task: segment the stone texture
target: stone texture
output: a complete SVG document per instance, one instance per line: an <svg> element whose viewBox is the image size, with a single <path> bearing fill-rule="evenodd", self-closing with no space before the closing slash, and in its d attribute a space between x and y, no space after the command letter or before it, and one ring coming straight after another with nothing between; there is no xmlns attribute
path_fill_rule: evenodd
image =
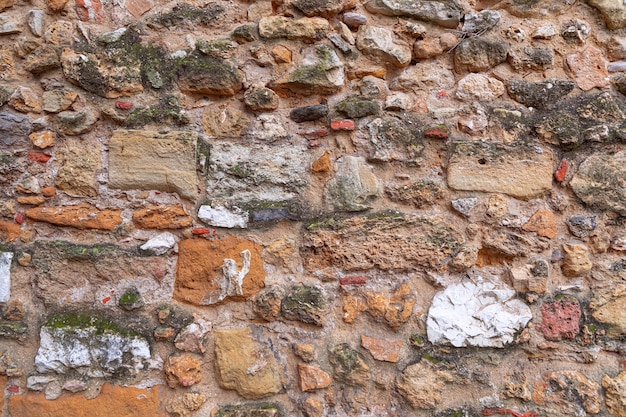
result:
<svg viewBox="0 0 626 417"><path fill-rule="evenodd" d="M51 91L45 91L42 95L43 110L47 112L54 113L58 113L69 109L71 105L75 102L79 95L75 92L66 90L53 90Z"/></svg>
<svg viewBox="0 0 626 417"><path fill-rule="evenodd" d="M577 299L571 296L563 295L558 295L554 301L544 303L541 308L542 318L542 322L540 329L546 339L551 340L574 339L578 334L580 330L581 309L580 304Z"/></svg>
<svg viewBox="0 0 626 417"><path fill-rule="evenodd" d="M381 187L370 166L361 158L350 156L345 156L337 161L337 166L334 178L329 181L328 185L327 200L336 210L353 211L362 211L370 208L370 204L381 194Z"/></svg>
<svg viewBox="0 0 626 417"><path fill-rule="evenodd" d="M239 137L250 121L248 117L241 111L230 107L222 108L215 106L207 106L203 112L202 123L205 131L208 136L215 137Z"/></svg>
<svg viewBox="0 0 626 417"><path fill-rule="evenodd" d="M434 91L451 88L455 85L455 80L454 73L449 69L441 64L435 63L424 62L409 67L404 70L396 77L392 81L390 85L391 89L417 93L422 90Z"/></svg>
<svg viewBox="0 0 626 417"><path fill-rule="evenodd" d="M610 81L608 77L608 73L605 60L601 50L592 46L588 46L583 52L568 55L565 57L568 68L572 72L574 79L579 87L584 91L588 91L595 87L600 88L604 88L610 86Z"/></svg>
<svg viewBox="0 0 626 417"><path fill-rule="evenodd" d="M28 118L24 116L8 112L0 112L0 143L4 146L10 147L10 146L23 144L25 138L31 133L32 125Z"/></svg>
<svg viewBox="0 0 626 417"><path fill-rule="evenodd" d="M626 318L623 313L626 303L626 286L620 284L613 288L594 292L594 296L591 301L590 306L593 318L607 327L607 336L614 338L623 338L626 334Z"/></svg>
<svg viewBox="0 0 626 417"><path fill-rule="evenodd" d="M176 271L176 280L174 288L174 297L181 301L197 305L210 305L229 299L242 300L251 298L264 287L265 273L260 255L262 248L254 242L232 236L213 242L202 239L187 239L179 241L179 255Z"/></svg>
<svg viewBox="0 0 626 417"><path fill-rule="evenodd" d="M56 47L49 45L45 45L38 48L31 53L26 58L26 69L34 74L38 74L61 67L58 51Z"/></svg>
<svg viewBox="0 0 626 417"><path fill-rule="evenodd" d="M476 283L469 281L459 284L455 284L436 294L429 310L427 322L427 332L429 341L435 344L449 344L456 347L472 346L501 348L514 342L517 332L521 331L532 318L532 314L528 306L520 300L515 299L515 291L501 284L495 284L478 277Z"/></svg>
<svg viewBox="0 0 626 417"><path fill-rule="evenodd" d="M551 210L537 210L522 227L522 230L538 233L537 235L550 238L554 238L557 233L557 229L556 218Z"/></svg>
<svg viewBox="0 0 626 417"><path fill-rule="evenodd" d="M7 242L15 242L18 238L20 234L20 225L16 223L0 220L0 240Z"/></svg>
<svg viewBox="0 0 626 417"><path fill-rule="evenodd" d="M456 97L464 101L486 101L493 100L505 93L504 83L496 79L488 77L482 74L468 74L458 82L457 86Z"/></svg>
<svg viewBox="0 0 626 417"><path fill-rule="evenodd" d="M489 70L506 60L507 56L507 46L502 42L479 37L477 38L469 38L460 43L455 49L454 58L454 64L457 72L481 72Z"/></svg>
<svg viewBox="0 0 626 417"><path fill-rule="evenodd" d="M241 329L225 330L216 330L214 334L215 338L215 348L217 375L218 382L223 388L236 390L238 394L247 399L258 399L279 393L282 389L282 372L272 351L261 344L255 338L253 329L246 327Z"/></svg>
<svg viewBox="0 0 626 417"><path fill-rule="evenodd" d="M232 62L220 58L216 58L199 54L191 54L184 58L178 68L178 83L181 91L196 94L203 94L221 96L231 96L240 91L243 87L243 74Z"/></svg>
<svg viewBox="0 0 626 417"><path fill-rule="evenodd" d="M611 210L622 214L626 214L626 195L624 192L626 181L626 152L622 151L613 154L609 153L599 153L593 154L580 164L579 168L575 175L571 180L570 185L576 196L588 205L594 208L605 210Z"/></svg>
<svg viewBox="0 0 626 417"><path fill-rule="evenodd" d="M626 417L626 373L624 371L612 378L608 375L604 375L602 379L602 386L605 390L605 398L607 410L617 417Z"/></svg>
<svg viewBox="0 0 626 417"><path fill-rule="evenodd" d="M282 300L281 305L281 312L284 317L290 320L296 320L305 323L323 326L323 318L325 314L325 301L322 293L317 287L301 286L295 286L290 289Z"/></svg>
<svg viewBox="0 0 626 417"><path fill-rule="evenodd" d="M564 275L568 277L574 277L586 275L592 270L592 264L587 246L581 243L571 242L573 243L563 244L563 261L562 270Z"/></svg>
<svg viewBox="0 0 626 417"><path fill-rule="evenodd" d="M277 109L279 105L279 97L274 91L268 88L253 88L246 91L244 95L244 102L252 111L269 111Z"/></svg>
<svg viewBox="0 0 626 417"><path fill-rule="evenodd" d="M438 199L439 200L444 197L445 190L442 184L429 180L419 180L414 182L391 184L385 185L385 194L393 201L398 201L403 203L412 205L418 208L434 205Z"/></svg>
<svg viewBox="0 0 626 417"><path fill-rule="evenodd" d="M173 397L167 402L166 407L167 412L173 417L189 417L205 403L207 399L205 395L200 393L196 393L186 392L179 396Z"/></svg>
<svg viewBox="0 0 626 417"><path fill-rule="evenodd" d="M281 16L272 16L268 17L264 17L259 20L259 33L262 38L271 39L278 39L282 38L291 39L299 39L307 41L314 41L322 39L329 30L330 32L330 26L327 20L317 17L309 17L298 19L292 19Z"/></svg>
<svg viewBox="0 0 626 417"><path fill-rule="evenodd" d="M121 212L123 210L105 209L100 210L86 203L77 205L57 207L37 207L26 210L26 217L35 221L45 222L60 226L68 226L80 229L89 229L112 230L122 223Z"/></svg>
<svg viewBox="0 0 626 417"><path fill-rule="evenodd" d="M422 143L422 133L417 127L413 120L387 116L382 118L377 118L373 120L367 125L369 140L369 152L368 159L375 162L391 162L396 161L408 163L414 163L419 161L424 147Z"/></svg>
<svg viewBox="0 0 626 417"><path fill-rule="evenodd" d="M177 241L177 237L171 233L167 232L164 232L150 239L144 244L139 248L142 250L151 252L157 255L161 255L166 253L175 246Z"/></svg>
<svg viewBox="0 0 626 417"><path fill-rule="evenodd" d="M347 293L343 298L343 320L348 323L353 323L361 312L366 312L376 321L383 322L393 329L397 331L402 325L408 321L411 316L416 299L408 283L403 283L397 287L394 291L376 291L372 290L353 293Z"/></svg>
<svg viewBox="0 0 626 417"><path fill-rule="evenodd" d="M321 45L313 47L306 51L302 60L297 66L292 66L293 70L289 72L280 78L270 86L273 90L305 95L318 94L322 94L327 95L337 93L344 85L345 81L343 67L343 63L333 49L326 45Z"/></svg>
<svg viewBox="0 0 626 417"><path fill-rule="evenodd" d="M162 133L151 131L125 130L116 130L109 142L109 187L127 190L137 189L144 190L158 190L166 192L177 192L181 197L193 200L198 196L197 182L195 164L196 145L197 135L187 132L176 132Z"/></svg>
<svg viewBox="0 0 626 417"><path fill-rule="evenodd" d="M307 16L321 16L327 18L335 16L345 8L350 6L354 7L354 1L350 0L294 0L291 4Z"/></svg>
<svg viewBox="0 0 626 417"><path fill-rule="evenodd" d="M31 392L25 395L12 395L8 402L8 409L12 416L17 417L35 416L62 417L70 415L79 416L107 417L113 414L120 417L133 417L144 416L165 417L166 413L161 401L164 391L163 387L158 385L148 389L118 386L105 383L100 390L100 394L92 399L88 399L81 393L63 396L53 401L47 400L44 393L37 393Z"/></svg>
<svg viewBox="0 0 626 417"><path fill-rule="evenodd" d="M371 379L371 373L370 368L360 353L353 349L346 343L342 343L332 348L329 353L329 358L330 362L333 367L333 373L336 380L351 386L366 387Z"/></svg>
<svg viewBox="0 0 626 417"><path fill-rule="evenodd" d="M185 327L179 332L174 341L176 348L183 351L193 352L202 354L206 351L205 344L208 334L212 329L212 323L205 320L199 317L194 317L194 321Z"/></svg>
<svg viewBox="0 0 626 417"><path fill-rule="evenodd" d="M552 68L554 61L554 53L553 49L546 47L524 47L520 48L514 48L509 51L507 59L512 68L517 71L544 71Z"/></svg>
<svg viewBox="0 0 626 417"><path fill-rule="evenodd" d="M289 115L290 118L297 123L301 123L309 121L313 121L318 120L328 115L328 106L321 104L314 105L297 107L292 109Z"/></svg>
<svg viewBox="0 0 626 417"><path fill-rule="evenodd" d="M621 2L613 0L590 0L589 4L600 11L608 28L612 30L618 29L626 27L626 6Z"/></svg>
<svg viewBox="0 0 626 417"><path fill-rule="evenodd" d="M198 218L210 226L229 228L246 228L249 220L248 212L245 212L235 206L231 209L221 206L216 206L212 207L208 205L201 205L198 214Z"/></svg>
<svg viewBox="0 0 626 417"><path fill-rule="evenodd" d="M402 347L402 340L392 340L370 337L365 335L361 335L361 346L370 352L370 353L376 360L394 363L398 362L400 351Z"/></svg>
<svg viewBox="0 0 626 417"><path fill-rule="evenodd" d="M189 353L178 354L170 355L165 362L163 369L165 374L165 378L168 385L172 388L176 388L177 386L188 387L196 384L202 381L202 371L201 366L202 364L200 358Z"/></svg>
<svg viewBox="0 0 626 417"><path fill-rule="evenodd" d="M470 191L494 192L507 194L522 199L528 199L552 189L553 156L550 150L532 147L499 145L482 142L466 142L456 144L449 161L447 175L448 184L452 189Z"/></svg>
<svg viewBox="0 0 626 417"><path fill-rule="evenodd" d="M67 135L75 136L83 134L91 131L98 120L98 115L90 108L73 111L63 111L58 113L54 119L55 125L59 131Z"/></svg>
<svg viewBox="0 0 626 417"><path fill-rule="evenodd" d="M155 206L150 206L134 211L132 217L133 222L136 227L146 229L180 229L192 226L193 220L182 205L157 205Z"/></svg>
<svg viewBox="0 0 626 417"><path fill-rule="evenodd" d="M19 112L26 113L32 112L33 113L41 113L42 109L41 105L40 98L33 90L27 87L23 86L18 86L10 97L9 96L8 105Z"/></svg>
<svg viewBox="0 0 626 417"><path fill-rule="evenodd" d="M414 409L434 409L442 399L442 391L446 383L454 381L454 375L450 372L446 370L438 368L423 358L420 362L406 367L396 380L396 389L409 404Z"/></svg>
<svg viewBox="0 0 626 417"><path fill-rule="evenodd" d="M575 85L571 80L550 79L542 82L532 83L519 78L514 78L509 83L507 87L508 92L513 99L526 106L540 109L545 108L551 108L565 96L572 91Z"/></svg>
<svg viewBox="0 0 626 417"><path fill-rule="evenodd" d="M11 264L14 254L11 252L0 252L0 303L6 303L10 300L11 292Z"/></svg>
<svg viewBox="0 0 626 417"><path fill-rule="evenodd" d="M598 414L601 410L601 399L599 393L600 386L577 371L563 370L559 371L548 372L542 375L543 379L533 385L534 391L532 395L533 401L539 405L545 405L554 413L564 415L584 415L585 413L594 414Z"/></svg>
<svg viewBox="0 0 626 417"><path fill-rule="evenodd" d="M59 147L56 154L60 166L55 183L57 188L72 196L81 196L94 197L98 195L98 185L96 181L96 172L101 169L101 155L99 143L94 141L88 141L76 139L68 139Z"/></svg>
<svg viewBox="0 0 626 417"><path fill-rule="evenodd" d="M332 382L331 376L323 370L315 366L304 364L298 364L299 386L302 391L306 392L328 387Z"/></svg>
<svg viewBox="0 0 626 417"><path fill-rule="evenodd" d="M55 145L55 136L54 132L50 131L45 131L41 132L36 132L29 134L29 138L34 146L40 149L45 149L51 147Z"/></svg>
<svg viewBox="0 0 626 417"><path fill-rule="evenodd" d="M401 68L406 66L410 63L411 57L411 49L407 46L402 46L398 41L394 41L391 30L381 27L364 25L359 27L356 42L358 49L366 55L378 60L385 64L390 64Z"/></svg>
<svg viewBox="0 0 626 417"><path fill-rule="evenodd" d="M463 6L455 0L448 0L417 2L408 0L369 0L365 5L366 9L372 13L378 13L389 16L404 16L435 23L444 27L453 29L457 27L459 23L463 9Z"/></svg>

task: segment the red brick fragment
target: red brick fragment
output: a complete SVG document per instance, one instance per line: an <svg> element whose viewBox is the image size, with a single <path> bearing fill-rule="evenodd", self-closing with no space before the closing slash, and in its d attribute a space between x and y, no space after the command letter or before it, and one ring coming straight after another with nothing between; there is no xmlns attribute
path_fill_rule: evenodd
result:
<svg viewBox="0 0 626 417"><path fill-rule="evenodd" d="M447 139L449 136L449 132L447 127L442 125L440 126L434 126L429 128L425 130L424 134L427 138L438 139Z"/></svg>
<svg viewBox="0 0 626 417"><path fill-rule="evenodd" d="M546 339L556 341L564 339L574 339L579 332L579 322L582 314L579 302L575 297L564 295L559 295L555 301L544 303L541 308L542 322L540 329Z"/></svg>
<svg viewBox="0 0 626 417"><path fill-rule="evenodd" d="M301 132L301 135L307 139L315 139L327 136L329 133L328 129L324 128L321 128L317 129L313 129Z"/></svg>
<svg viewBox="0 0 626 417"><path fill-rule="evenodd" d="M205 228L195 228L192 230L192 234L197 236L211 234L211 229Z"/></svg>
<svg viewBox="0 0 626 417"><path fill-rule="evenodd" d="M76 13L81 21L90 21L100 23L103 21L103 17L102 4L100 0L76 0L76 4L75 9Z"/></svg>
<svg viewBox="0 0 626 417"><path fill-rule="evenodd" d="M15 220L16 223L20 224L20 225L24 223L26 219L26 216L24 212L18 212L15 216L14 220Z"/></svg>
<svg viewBox="0 0 626 417"><path fill-rule="evenodd" d="M363 276L347 276L345 277L341 277L339 280L341 285L363 285L367 283L368 279L367 277Z"/></svg>
<svg viewBox="0 0 626 417"><path fill-rule="evenodd" d="M564 180L567 174L568 166L568 161L564 158L563 158L554 174L556 181L561 182Z"/></svg>
<svg viewBox="0 0 626 417"><path fill-rule="evenodd" d="M115 103L115 107L119 109L125 110L130 109L133 107L133 103L121 100L116 100Z"/></svg>
<svg viewBox="0 0 626 417"><path fill-rule="evenodd" d="M29 161L35 162L46 163L51 157L51 155L41 152L39 152L29 151L27 157Z"/></svg>
<svg viewBox="0 0 626 417"><path fill-rule="evenodd" d="M332 130L336 130L353 131L355 127L354 121L349 119L345 119L341 120L332 120L331 123L331 128Z"/></svg>

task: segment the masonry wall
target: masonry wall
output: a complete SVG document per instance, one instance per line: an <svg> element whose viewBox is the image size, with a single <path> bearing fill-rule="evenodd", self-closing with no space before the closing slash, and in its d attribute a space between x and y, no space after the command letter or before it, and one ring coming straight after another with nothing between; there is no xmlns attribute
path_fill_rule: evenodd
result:
<svg viewBox="0 0 626 417"><path fill-rule="evenodd" d="M293 0L164 2L159 0L0 0L0 379L2 416L200 416L261 417L284 416L626 416L626 76L626 7L622 1L469 0Z"/></svg>

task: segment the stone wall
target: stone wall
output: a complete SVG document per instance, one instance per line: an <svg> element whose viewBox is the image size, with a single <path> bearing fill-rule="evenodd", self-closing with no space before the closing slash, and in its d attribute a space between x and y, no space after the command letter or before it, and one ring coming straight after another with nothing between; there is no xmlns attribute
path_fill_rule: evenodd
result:
<svg viewBox="0 0 626 417"><path fill-rule="evenodd" d="M327 416L626 416L626 75L626 5L612 0L200 0L192 2L153 0L0 0L0 381L2 416L213 416L218 417Z"/></svg>

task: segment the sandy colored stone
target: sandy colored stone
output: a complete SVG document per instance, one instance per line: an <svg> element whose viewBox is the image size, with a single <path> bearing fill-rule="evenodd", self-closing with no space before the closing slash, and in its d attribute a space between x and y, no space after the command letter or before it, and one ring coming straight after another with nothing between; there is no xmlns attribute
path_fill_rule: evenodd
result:
<svg viewBox="0 0 626 417"><path fill-rule="evenodd" d="M501 96L506 91L503 83L497 79L488 77L482 74L477 74L473 73L467 75L458 82L456 94L457 98L464 101L486 101L493 100Z"/></svg>
<svg viewBox="0 0 626 417"><path fill-rule="evenodd" d="M20 234L20 225L16 223L7 221L0 220L0 241L4 241L10 243L16 241Z"/></svg>
<svg viewBox="0 0 626 417"><path fill-rule="evenodd" d="M396 380L396 387L399 392L410 405L413 409L434 409L441 401L441 393L446 383L454 380L454 376L448 371L437 369L436 366L424 359L419 362L409 366L400 374Z"/></svg>
<svg viewBox="0 0 626 417"><path fill-rule="evenodd" d="M135 189L146 190L155 190L178 193L181 197L193 200L198 196L196 172L196 144L197 136L189 132L174 132L163 133L152 131L126 130L116 130L109 142L109 187L127 190Z"/></svg>
<svg viewBox="0 0 626 417"><path fill-rule="evenodd" d="M274 264L280 264L284 266L290 266L295 263L296 251L296 243L294 239L282 237L270 243L270 244L266 249L266 255L269 255L270 261L274 261Z"/></svg>
<svg viewBox="0 0 626 417"><path fill-rule="evenodd" d="M551 238L555 237L557 233L556 218L551 210L537 210L530 218L521 228L526 231L535 232L540 236Z"/></svg>
<svg viewBox="0 0 626 417"><path fill-rule="evenodd" d="M623 371L612 379L609 375L604 375L602 382L602 386L605 390L605 399L607 410L617 417L626 417L626 372Z"/></svg>
<svg viewBox="0 0 626 417"><path fill-rule="evenodd" d="M38 207L26 210L26 216L30 219L36 221L45 222L60 226L68 226L80 229L91 229L112 230L122 222L121 214L122 210L106 209L98 209L86 203L78 205L55 207Z"/></svg>
<svg viewBox="0 0 626 417"><path fill-rule="evenodd" d="M14 3L14 0L0 0L0 12L12 7Z"/></svg>
<svg viewBox="0 0 626 417"><path fill-rule="evenodd" d="M93 141L89 141L81 139L66 139L58 149L57 156L60 167L55 184L57 188L72 196L77 196L96 197L98 194L98 185L96 179L96 173L101 167L101 155L99 142Z"/></svg>
<svg viewBox="0 0 626 417"><path fill-rule="evenodd" d="M151 9L154 5L152 1L148 0L127 0L125 3L127 10L137 19Z"/></svg>
<svg viewBox="0 0 626 417"><path fill-rule="evenodd" d="M286 47L282 45L277 45L272 48L270 52L274 59L278 63L287 63L287 64L292 62L292 52Z"/></svg>
<svg viewBox="0 0 626 417"><path fill-rule="evenodd" d="M170 398L167 403L166 408L171 417L188 417L192 415L194 411L196 411L205 403L207 398L204 394L198 393L187 392L182 395Z"/></svg>
<svg viewBox="0 0 626 417"><path fill-rule="evenodd" d="M565 58L568 68L572 73L574 79L579 87L584 91L588 91L595 87L600 88L608 87L610 83L606 66L606 61L601 50L593 46L589 46L585 50L578 53L567 55Z"/></svg>
<svg viewBox="0 0 626 417"><path fill-rule="evenodd" d="M13 93L9 99L8 103L11 107L20 112L27 113L31 112L34 113L41 113L42 109L40 98L33 90L27 87L23 86L19 86Z"/></svg>
<svg viewBox="0 0 626 417"><path fill-rule="evenodd" d="M563 245L563 261L562 270L564 275L568 277L575 277L584 275L590 272L592 268L592 262L590 258L589 250L586 245L579 243L569 243Z"/></svg>
<svg viewBox="0 0 626 417"><path fill-rule="evenodd" d="M505 196L498 194L494 194L490 196L487 205L486 214L490 217L498 218L503 216L508 213L508 204L507 199Z"/></svg>
<svg viewBox="0 0 626 417"><path fill-rule="evenodd" d="M259 22L259 33L262 38L271 39L277 39L282 38L307 40L311 41L321 39L330 29L329 22L325 19L318 17L295 19L288 18L283 16L270 16L261 18Z"/></svg>
<svg viewBox="0 0 626 417"><path fill-rule="evenodd" d="M311 362L315 357L315 345L308 343L299 343L294 346L294 354L306 362Z"/></svg>
<svg viewBox="0 0 626 417"><path fill-rule="evenodd" d="M60 12L64 7L68 0L46 0L46 3L49 9L54 12Z"/></svg>
<svg viewBox="0 0 626 417"><path fill-rule="evenodd" d="M315 366L304 364L298 364L299 384L301 390L305 392L328 387L332 382L331 376L323 370Z"/></svg>
<svg viewBox="0 0 626 417"><path fill-rule="evenodd" d="M324 413L324 403L321 401L312 397L308 397L304 402L302 406L302 410L305 416L306 417L322 417Z"/></svg>
<svg viewBox="0 0 626 417"><path fill-rule="evenodd" d="M198 383L202 380L202 363L199 357L190 353L183 353L169 356L164 365L163 369L165 373L165 378L168 385L172 388L176 388L177 386L188 387Z"/></svg>
<svg viewBox="0 0 626 417"><path fill-rule="evenodd" d="M132 219L135 226L139 228L148 229L180 229L192 226L193 220L182 205L153 205L133 212Z"/></svg>
<svg viewBox="0 0 626 417"><path fill-rule="evenodd" d="M330 172L331 168L330 159L330 155L328 151L325 151L319 158L312 163L311 169L313 173L324 174Z"/></svg>
<svg viewBox="0 0 626 417"><path fill-rule="evenodd" d="M626 336L626 314L623 313L626 311L626 286L622 285L617 285L616 287L594 293L594 297L591 301L590 306L593 318L607 327L607 335L612 338L618 338Z"/></svg>
<svg viewBox="0 0 626 417"><path fill-rule="evenodd" d="M247 399L258 399L279 393L282 389L282 372L273 352L259 343L253 336L253 330L249 327L230 330L216 330L214 334L215 340L216 372L217 380L222 388L236 390L238 394Z"/></svg>
<svg viewBox="0 0 626 417"><path fill-rule="evenodd" d="M360 313L365 311L369 313L375 320L384 322L394 330L398 330L402 324L406 323L411 316L413 307L416 301L415 297L412 293L408 283L402 283L395 291L391 292L366 291L361 294L346 294L343 298L343 320L347 323L353 323L356 318Z"/></svg>
<svg viewBox="0 0 626 417"><path fill-rule="evenodd" d="M369 351L376 360L390 362L394 363L398 361L400 350L402 346L402 340L392 340L370 337L365 335L361 335L361 346Z"/></svg>
<svg viewBox="0 0 626 417"><path fill-rule="evenodd" d="M203 239L188 239L179 241L179 254L176 270L176 279L174 287L174 299L198 305L211 305L227 299L243 300L248 299L256 294L265 286L264 281L266 276L261 258L262 247L254 242L233 236L229 236L222 239L211 241ZM238 271L238 275L244 275L239 282L239 276L225 276L224 265L232 265ZM249 257L249 267L245 267L246 250Z"/></svg>
<svg viewBox="0 0 626 417"><path fill-rule="evenodd" d="M217 106L207 106L204 111L202 117L202 122L206 135L213 137L239 137L250 122L250 119L241 111L235 108L229 107L222 108Z"/></svg>
<svg viewBox="0 0 626 417"><path fill-rule="evenodd" d="M43 187L42 190L42 194L43 196L48 198L52 197L56 195L56 188L52 186L47 186L49 187Z"/></svg>
<svg viewBox="0 0 626 417"><path fill-rule="evenodd" d="M602 152L594 153L581 163L575 175L571 180L570 185L575 194L587 205L597 209L614 211L624 215L626 214L626 194L624 190L626 186L626 150L614 153Z"/></svg>
<svg viewBox="0 0 626 417"><path fill-rule="evenodd" d="M45 202L45 198L41 196L19 196L17 199L18 203L24 205L40 205L44 203Z"/></svg>
<svg viewBox="0 0 626 417"><path fill-rule="evenodd" d="M30 134L29 137L31 141L34 146L40 149L45 149L51 147L55 145L55 135L53 131L44 131L40 132L35 132Z"/></svg>
<svg viewBox="0 0 626 417"><path fill-rule="evenodd" d="M601 401L599 393L600 386L586 377L586 376L577 371L564 370L560 371L549 372L542 375L542 379L533 383L532 401L539 405L547 405L559 413L556 415L585 415L582 413L598 414L601 410ZM573 397L577 400L572 401Z"/></svg>
<svg viewBox="0 0 626 417"><path fill-rule="evenodd" d="M165 393L163 387L158 385L150 389L143 389L118 386L105 383L102 387L99 395L92 399L86 399L82 393L63 395L54 401L46 400L44 393L30 392L26 395L14 395L9 398L8 410L13 417L31 417L35 416L56 417L108 417L112 416L121 417L141 417L146 416L165 417L166 413L161 401Z"/></svg>

